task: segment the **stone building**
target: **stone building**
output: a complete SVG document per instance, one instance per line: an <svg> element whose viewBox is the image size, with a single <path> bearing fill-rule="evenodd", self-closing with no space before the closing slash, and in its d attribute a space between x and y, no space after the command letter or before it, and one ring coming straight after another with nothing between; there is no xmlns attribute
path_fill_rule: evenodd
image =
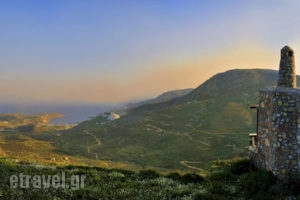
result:
<svg viewBox="0 0 300 200"><path fill-rule="evenodd" d="M290 47L286 46L281 49L281 56L278 82L276 87L265 88L259 92L259 104L257 110L258 124L257 145L254 145L255 148L250 149L255 163L259 167L272 171L277 177L284 179L288 179L296 177L300 177L300 89L296 89L296 79L294 55L293 51Z"/></svg>

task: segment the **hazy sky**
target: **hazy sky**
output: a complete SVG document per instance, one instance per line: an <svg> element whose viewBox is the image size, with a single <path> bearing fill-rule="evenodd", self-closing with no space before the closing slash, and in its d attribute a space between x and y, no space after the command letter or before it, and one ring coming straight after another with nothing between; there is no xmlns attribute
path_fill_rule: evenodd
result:
<svg viewBox="0 0 300 200"><path fill-rule="evenodd" d="M119 102L127 101L139 98L153 97L168 90L196 87L213 75L217 73L236 68L259 68L278 69L281 48L285 45L289 45L294 49L296 57L296 66L300 55L300 0L253 0L249 1L233 0L220 1L202 0L35 0L0 0L0 101L19 102L85 102L96 103Z"/></svg>

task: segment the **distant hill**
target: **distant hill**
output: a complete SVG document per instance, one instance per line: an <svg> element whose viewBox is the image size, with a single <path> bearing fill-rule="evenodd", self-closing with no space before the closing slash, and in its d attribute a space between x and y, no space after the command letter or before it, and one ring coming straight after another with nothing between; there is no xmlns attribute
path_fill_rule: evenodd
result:
<svg viewBox="0 0 300 200"><path fill-rule="evenodd" d="M155 98L143 101L136 103L130 103L126 105L126 108L129 109L135 108L140 106L150 104L154 104L166 102L173 99L185 96L193 90L192 88L188 88L186 89L181 89L169 91L164 93L160 95Z"/></svg>
<svg viewBox="0 0 300 200"><path fill-rule="evenodd" d="M256 112L249 109L249 104L254 104L258 102L258 91L267 86L274 86L277 82L278 72L273 70L257 69L237 69L217 74L184 96L159 103L143 104L128 110L126 115L117 120L111 121L106 120L102 115L84 122L64 133L56 143L57 147L64 152L77 155L83 155L91 158L107 160L118 162L126 162L133 163L142 167L153 167L161 169L185 169L189 167L204 168L209 166L209 162L216 159L245 155L245 148L248 144L248 133L256 130Z"/></svg>
<svg viewBox="0 0 300 200"><path fill-rule="evenodd" d="M0 129L1 131L5 130L28 131L33 131L34 128L38 126L44 125L48 125L49 122L54 118L59 118L63 117L63 115L59 113L46 113L31 115L24 115L16 113L12 114L0 114Z"/></svg>
<svg viewBox="0 0 300 200"><path fill-rule="evenodd" d="M219 97L231 97L235 100L241 101L239 97L244 96L252 98L251 100L257 99L255 95L261 89L268 86L275 86L277 83L278 75L278 71L273 70L257 69L233 69L235 70L230 70L223 73L219 73L212 77L192 91L191 93L181 100L186 101L208 99Z"/></svg>

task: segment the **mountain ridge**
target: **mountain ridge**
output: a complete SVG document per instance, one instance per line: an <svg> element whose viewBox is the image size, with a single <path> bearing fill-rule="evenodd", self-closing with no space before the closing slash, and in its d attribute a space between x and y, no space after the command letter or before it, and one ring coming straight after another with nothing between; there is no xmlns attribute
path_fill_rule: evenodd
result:
<svg viewBox="0 0 300 200"><path fill-rule="evenodd" d="M187 88L185 89L181 89L171 90L163 93L152 99L150 99L135 103L130 103L126 105L126 108L129 109L135 108L140 106L150 104L154 104L166 102L170 100L184 96L191 92L194 89L192 88Z"/></svg>

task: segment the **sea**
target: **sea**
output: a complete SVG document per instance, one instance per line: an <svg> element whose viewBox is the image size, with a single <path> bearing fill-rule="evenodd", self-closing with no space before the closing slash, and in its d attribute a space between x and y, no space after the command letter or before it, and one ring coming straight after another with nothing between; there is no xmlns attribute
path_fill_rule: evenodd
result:
<svg viewBox="0 0 300 200"><path fill-rule="evenodd" d="M14 113L18 113L26 115L32 115L42 113L60 113L65 116L61 118L52 119L49 124L78 124L83 121L88 120L99 115L104 113L120 107L120 105L96 104L57 104L27 104L5 103L0 103L0 113L3 114Z"/></svg>

